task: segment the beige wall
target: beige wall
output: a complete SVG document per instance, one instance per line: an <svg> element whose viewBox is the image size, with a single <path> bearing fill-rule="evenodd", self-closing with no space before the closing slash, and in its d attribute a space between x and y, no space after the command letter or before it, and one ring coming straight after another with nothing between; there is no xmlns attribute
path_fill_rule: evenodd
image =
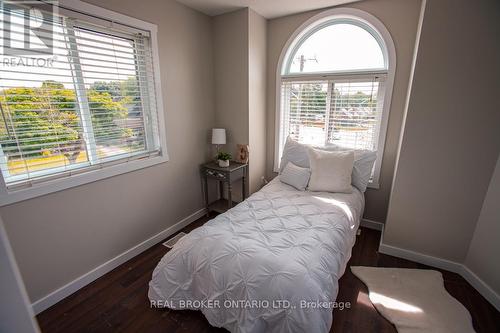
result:
<svg viewBox="0 0 500 333"><path fill-rule="evenodd" d="M366 201L365 218L381 222L385 221L399 137L403 116L412 59L421 4L420 0L368 0L350 4L344 7L359 8L377 17L386 27L392 36L396 48L397 64L389 121L380 181L380 190L368 189L366 193ZM297 28L308 19L322 11L318 10L275 19L268 21L268 45L267 60L268 64L267 83L267 177L275 177L273 171L275 142L276 82L276 73L277 65L281 51L288 39Z"/></svg>
<svg viewBox="0 0 500 333"><path fill-rule="evenodd" d="M250 148L249 181L249 189L251 193L259 189L261 182L260 178L265 174L266 144L265 146L266 130L265 106L266 98L265 84L266 62L266 20L251 9L246 8L214 17L214 44L215 84L216 126L226 128L228 136L228 142L224 148L234 155L236 154L236 144L249 144ZM241 189L240 184L236 184L233 189L236 202L241 200Z"/></svg>
<svg viewBox="0 0 500 333"><path fill-rule="evenodd" d="M31 301L35 301L170 226L203 207L198 166L208 158L209 141L207 132L215 123L213 81L212 24L210 18L173 1L159 0L148 0L140 4L133 0L92 1L93 3L158 25L158 35L163 95L166 115L168 149L171 160L166 163L4 207L0 209L18 264L26 285Z"/></svg>
<svg viewBox="0 0 500 333"><path fill-rule="evenodd" d="M266 172L266 83L267 27L267 20L252 10L249 10L249 114L249 131L250 153L250 192L252 193L260 189L262 183L261 178Z"/></svg>
<svg viewBox="0 0 500 333"><path fill-rule="evenodd" d="M2 299L2 305L0 308L0 332L9 332L40 333L38 325L34 319L34 315L23 282L20 278L19 270L14 258L12 250L4 228L2 218L0 217L0 292Z"/></svg>
<svg viewBox="0 0 500 333"><path fill-rule="evenodd" d="M500 158L499 158L484 201L482 207L481 211L467 255L465 265L477 275L500 296L500 260L497 258L500 253L500 244L499 240L500 232Z"/></svg>
<svg viewBox="0 0 500 333"><path fill-rule="evenodd" d="M500 25L500 2L492 0L475 1L459 0L429 0L426 7L412 88L399 157L384 236L385 244L462 263L465 259L468 248L500 149L500 101L497 97L500 51L498 40Z"/></svg>
<svg viewBox="0 0 500 333"><path fill-rule="evenodd" d="M234 159L237 144L249 144L249 82L248 37L249 33L248 26L249 21L248 8L238 10L213 17L214 55L215 109L216 127L226 128L227 144L220 149L231 153ZM241 191L241 182L233 184L232 200L240 202L242 198Z"/></svg>
<svg viewBox="0 0 500 333"><path fill-rule="evenodd" d="M215 96L216 126L225 128L227 133L227 143L224 148L234 155L236 151L236 144L249 144L249 130L248 123L249 119L248 104L249 75L248 68L248 21L249 17L247 8L214 17L213 22L214 44L213 48L214 56Z"/></svg>

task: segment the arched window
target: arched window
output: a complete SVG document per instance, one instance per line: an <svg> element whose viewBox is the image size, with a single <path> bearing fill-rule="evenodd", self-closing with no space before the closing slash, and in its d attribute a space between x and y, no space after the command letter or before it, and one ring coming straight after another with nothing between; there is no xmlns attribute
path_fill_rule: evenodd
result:
<svg viewBox="0 0 500 333"><path fill-rule="evenodd" d="M274 169L277 170L283 146L288 135L300 142L317 146L336 145L351 149L366 149L379 152L372 179L372 187L377 187L383 150L395 68L395 53L392 39L382 23L368 13L354 9L343 8L330 10L312 18L296 31L283 50L278 66L277 131L278 135Z"/></svg>

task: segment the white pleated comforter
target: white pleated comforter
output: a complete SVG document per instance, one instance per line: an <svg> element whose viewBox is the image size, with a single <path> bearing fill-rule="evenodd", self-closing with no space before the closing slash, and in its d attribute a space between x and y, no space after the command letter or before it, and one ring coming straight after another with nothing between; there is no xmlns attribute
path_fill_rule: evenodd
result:
<svg viewBox="0 0 500 333"><path fill-rule="evenodd" d="M216 217L180 240L161 260L153 273L148 295L153 304L176 309L185 308L201 310L211 325L225 328L232 332L252 333L257 332L328 332L332 323L332 303L317 302L335 302L338 291L338 280L344 272L351 250L364 206L364 196L356 189L350 194L298 191L276 179L229 211Z"/></svg>

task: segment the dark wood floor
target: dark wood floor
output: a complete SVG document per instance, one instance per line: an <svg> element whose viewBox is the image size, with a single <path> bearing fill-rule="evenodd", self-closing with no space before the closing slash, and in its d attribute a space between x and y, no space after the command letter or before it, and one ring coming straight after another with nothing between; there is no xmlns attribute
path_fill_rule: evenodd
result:
<svg viewBox="0 0 500 333"><path fill-rule="evenodd" d="M179 311L151 309L147 296L148 285L152 271L167 249L161 243L156 245L43 312L37 318L43 332L195 332L228 332L222 329L211 327L201 313L196 311ZM367 288L348 269L339 282L340 287L337 301L349 302L353 305L348 309L334 311L334 321L331 332L396 332L395 327L379 314L367 298ZM491 305L459 275L442 270L446 289L470 311L476 332L500 332L500 313ZM361 235L357 237L356 244L353 249L350 265L413 268L430 268L420 264L377 253L380 235L378 231L362 228ZM208 218L203 218L186 227L184 231L188 232L206 222Z"/></svg>

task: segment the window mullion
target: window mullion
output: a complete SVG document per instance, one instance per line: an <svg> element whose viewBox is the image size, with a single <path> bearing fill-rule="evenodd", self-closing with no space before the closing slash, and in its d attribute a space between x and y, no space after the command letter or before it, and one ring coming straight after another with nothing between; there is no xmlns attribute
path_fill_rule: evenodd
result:
<svg viewBox="0 0 500 333"><path fill-rule="evenodd" d="M291 108L291 85L286 83L285 84L285 88L284 109L284 128L285 134L282 139L283 145L286 140L286 139L290 134L290 130Z"/></svg>
<svg viewBox="0 0 500 333"><path fill-rule="evenodd" d="M378 83L377 99L376 110L377 119L376 120L377 125L376 129L376 133L374 133L374 138L373 142L374 142L373 150L378 150L379 148L379 142L382 123L383 118L384 114L384 108L385 86L385 81L381 80Z"/></svg>
<svg viewBox="0 0 500 333"><path fill-rule="evenodd" d="M328 81L327 94L326 102L325 119L325 144L326 146L329 142L330 132L331 131L330 126L330 122L331 108L334 85L334 82L331 80Z"/></svg>
<svg viewBox="0 0 500 333"><path fill-rule="evenodd" d="M144 37L139 35L135 40L134 47L135 45L136 50L143 49L144 59L140 60L137 51L135 56L139 91L140 95L140 100L143 112L143 118L146 140L146 151L154 151L159 145L158 137L156 139L154 133L153 118L150 97L148 86L147 66L146 61L148 60L146 55L149 53L148 46L144 41ZM163 112L162 110L158 110L158 112Z"/></svg>
<svg viewBox="0 0 500 333"><path fill-rule="evenodd" d="M91 165L92 164L96 164L98 159L95 136L94 134L91 114L82 71L82 67L79 58L79 54L73 24L71 20L67 19L65 23L66 33L65 35L68 48L71 58L70 65L72 73L72 78L76 93L78 109L77 107L82 126L83 135L87 153L87 157Z"/></svg>

